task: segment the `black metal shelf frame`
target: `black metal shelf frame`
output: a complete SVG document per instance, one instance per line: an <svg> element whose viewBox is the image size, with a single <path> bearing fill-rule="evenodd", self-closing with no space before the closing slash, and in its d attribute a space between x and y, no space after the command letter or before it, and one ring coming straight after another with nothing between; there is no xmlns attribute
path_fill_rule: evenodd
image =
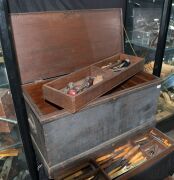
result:
<svg viewBox="0 0 174 180"><path fill-rule="evenodd" d="M172 4L172 0L165 0L164 2L162 14L161 18L160 29L158 40L156 52L155 57L155 61L154 65L153 74L159 77L160 77L162 67L163 59L165 51L166 42L168 30L168 26L169 26L171 12Z"/></svg>
<svg viewBox="0 0 174 180"><path fill-rule="evenodd" d="M0 0L0 35L3 52L5 64L6 66L8 77L10 87L15 108L18 124L25 153L30 175L33 180L37 180L38 178L37 164L34 150L32 144L31 138L29 132L29 127L27 114L25 106L25 103L22 92L20 76L18 70L18 66L17 64L15 52L12 41L12 37L10 25L9 13L9 8L7 0Z"/></svg>

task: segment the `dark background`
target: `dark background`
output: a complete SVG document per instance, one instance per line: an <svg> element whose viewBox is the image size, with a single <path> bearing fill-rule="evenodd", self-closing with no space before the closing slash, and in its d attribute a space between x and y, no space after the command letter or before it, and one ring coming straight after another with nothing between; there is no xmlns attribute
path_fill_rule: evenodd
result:
<svg viewBox="0 0 174 180"><path fill-rule="evenodd" d="M48 11L66 10L81 9L95 9L108 8L112 8L117 7L125 9L125 0L9 0L9 3L11 12L15 13L28 12Z"/></svg>

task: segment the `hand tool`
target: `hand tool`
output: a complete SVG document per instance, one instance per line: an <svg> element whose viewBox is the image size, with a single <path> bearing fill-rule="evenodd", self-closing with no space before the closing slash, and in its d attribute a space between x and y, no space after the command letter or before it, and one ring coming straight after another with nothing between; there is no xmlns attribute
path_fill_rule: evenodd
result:
<svg viewBox="0 0 174 180"><path fill-rule="evenodd" d="M128 166L124 166L123 168L118 171L116 171L116 173L111 174L110 177L112 179L114 179L119 176L134 168L145 162L147 160L144 156L143 158L140 159L139 157L139 160L135 163L137 164L132 164Z"/></svg>
<svg viewBox="0 0 174 180"><path fill-rule="evenodd" d="M140 152L136 153L130 160L126 160L128 161L124 164L123 164L120 166L114 169L108 173L109 176L116 172L117 171L123 168L124 166L129 165L132 163L133 163L139 159L139 158L143 156L142 152Z"/></svg>
<svg viewBox="0 0 174 180"><path fill-rule="evenodd" d="M123 60L122 63L117 67L119 68L128 67L130 64L130 60L128 59Z"/></svg>
<svg viewBox="0 0 174 180"><path fill-rule="evenodd" d="M148 140L149 139L146 135L145 137L143 137L140 139L135 140L134 142L137 143Z"/></svg>
<svg viewBox="0 0 174 180"><path fill-rule="evenodd" d="M112 68L114 72L120 71L124 68L128 67L130 64L130 60L128 59L124 59L126 60L123 60L121 64L118 66L116 66Z"/></svg>
<svg viewBox="0 0 174 180"><path fill-rule="evenodd" d="M141 145L138 145L134 147L121 158L115 162L105 169L105 170L107 173L118 167L122 168L124 166L128 163L129 159L130 158L139 150L140 146Z"/></svg>
<svg viewBox="0 0 174 180"><path fill-rule="evenodd" d="M65 180L71 180L76 178L83 174L83 170L82 172L81 170L74 173L75 174L69 175L68 177L62 178Z"/></svg>
<svg viewBox="0 0 174 180"><path fill-rule="evenodd" d="M130 146L125 149L121 149L121 147L119 151L117 150L118 151L114 152L112 156L104 161L103 161L99 163L98 163L101 167L102 168L104 169L110 166L117 161L122 159L123 157L124 156L128 153L131 148L131 146Z"/></svg>
<svg viewBox="0 0 174 180"><path fill-rule="evenodd" d="M119 159L119 158L124 156L128 151L130 148L128 149L123 150L125 149L123 149L119 151L115 152L114 152L110 154L112 156L107 155L109 156L105 155L107 156L103 157L103 160L99 162L97 162L100 166L105 167L103 166L107 166L107 164L111 164L115 161ZM120 156L115 159L113 158L115 157L118 156Z"/></svg>
<svg viewBox="0 0 174 180"><path fill-rule="evenodd" d="M135 165L140 163L138 162L142 162L140 161L147 159L143 156L140 156L140 157L133 161L133 162L130 164L134 166Z"/></svg>
<svg viewBox="0 0 174 180"><path fill-rule="evenodd" d="M144 158L143 154L141 153L143 152L139 152L134 156L132 157L130 161L126 164L122 166L118 167L114 169L108 173L108 176L111 176L121 169L125 167L123 166L127 166L136 162L138 162L136 161L143 157Z"/></svg>
<svg viewBox="0 0 174 180"><path fill-rule="evenodd" d="M127 144L126 144L117 148L114 149L114 152L116 152L124 149L130 146L130 143L129 143Z"/></svg>
<svg viewBox="0 0 174 180"><path fill-rule="evenodd" d="M135 144L138 144L142 146L150 142L150 138L147 136L146 136L142 138L134 141Z"/></svg>
<svg viewBox="0 0 174 180"><path fill-rule="evenodd" d="M108 160L111 156L112 158L113 153L112 153L105 155L96 159L96 162L99 163L103 161Z"/></svg>
<svg viewBox="0 0 174 180"><path fill-rule="evenodd" d="M126 148L126 150L125 148L123 152L113 157L114 160L116 160L123 157L124 156L128 153L131 148L131 147L132 146Z"/></svg>
<svg viewBox="0 0 174 180"><path fill-rule="evenodd" d="M152 130L151 129L150 133L153 138L154 139L158 141L160 143L168 147L170 147L172 144L166 139L158 137L156 133Z"/></svg>
<svg viewBox="0 0 174 180"><path fill-rule="evenodd" d="M106 65L101 67L101 69L112 69L112 68L117 66L121 64L123 62L120 60L115 61L117 62L111 63L110 61L110 63Z"/></svg>
<svg viewBox="0 0 174 180"><path fill-rule="evenodd" d="M134 161L135 161L142 156L143 156L143 153L141 151L139 152L129 160L129 164L134 163Z"/></svg>
<svg viewBox="0 0 174 180"><path fill-rule="evenodd" d="M106 161L108 161L108 160L117 156L120 155L119 157L117 157L118 159L121 155L122 156L126 155L124 154L127 153L127 152L130 148L130 144L125 144L127 145L124 145L115 149L114 148L114 152L110 153L96 159L96 162L100 164Z"/></svg>
<svg viewBox="0 0 174 180"><path fill-rule="evenodd" d="M72 82L69 83L65 89L65 92L67 92L67 94L74 96L85 89L88 88L93 85L94 78L90 76L89 76L87 77L86 77L82 85L81 86L77 86Z"/></svg>

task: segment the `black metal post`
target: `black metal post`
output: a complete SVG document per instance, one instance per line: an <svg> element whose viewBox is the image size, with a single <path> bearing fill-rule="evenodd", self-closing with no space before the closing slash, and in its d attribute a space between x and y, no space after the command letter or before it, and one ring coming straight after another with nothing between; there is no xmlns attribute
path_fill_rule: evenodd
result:
<svg viewBox="0 0 174 180"><path fill-rule="evenodd" d="M161 16L160 30L158 40L156 52L155 57L155 62L153 72L153 74L160 77L162 67L163 59L165 51L166 40L167 36L168 28L170 20L170 16L172 4L172 0L165 0L164 3L162 17Z"/></svg>
<svg viewBox="0 0 174 180"><path fill-rule="evenodd" d="M20 77L18 72L18 68L14 49L12 41L12 37L10 29L9 10L8 2L5 0L0 0L0 35L2 46L4 57L4 59L7 71L10 86L12 94L14 104L18 123L19 128L26 158L31 177L34 180L38 180L37 164L35 155L29 131L28 119L23 96L22 91Z"/></svg>

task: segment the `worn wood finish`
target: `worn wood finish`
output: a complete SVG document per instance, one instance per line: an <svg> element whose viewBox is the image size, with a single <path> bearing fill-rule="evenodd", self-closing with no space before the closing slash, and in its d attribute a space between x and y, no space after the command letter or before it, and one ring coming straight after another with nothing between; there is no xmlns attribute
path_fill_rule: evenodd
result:
<svg viewBox="0 0 174 180"><path fill-rule="evenodd" d="M48 101L61 107L72 113L74 113L78 111L88 104L92 101L104 94L113 88L117 86L137 73L143 70L144 66L144 60L141 58L124 54L119 54L103 60L95 64L65 76L59 78L44 85L43 84L43 89L44 99L48 100ZM103 76L103 78L102 82L92 86L86 90L80 93L75 96L70 96L64 93L61 89L65 87L66 87L69 82L75 82L85 78L88 76L94 76L95 73ZM130 66L123 70L119 72L115 72L115 73L102 70L101 67L110 63L114 63L118 60L123 60L125 59L129 59L131 63Z"/></svg>
<svg viewBox="0 0 174 180"><path fill-rule="evenodd" d="M130 93L118 98L116 101L112 100L109 102L88 108L87 110L83 110L75 114L60 118L58 120L51 123L47 123L43 128L46 135L45 138L46 147L48 148L48 158L50 164L55 165L56 163L65 161L92 148L113 138L140 125L145 123L154 121L154 116L156 109L157 99L159 95L159 90L155 87L149 87L151 88L144 89ZM71 144L71 148L67 148L67 144Z"/></svg>
<svg viewBox="0 0 174 180"><path fill-rule="evenodd" d="M75 160L74 163L71 164L65 168L61 168L59 171L55 171L53 177L57 180L62 178L58 178L64 175L62 174L68 174L68 172L72 172L81 165L81 166L87 162L90 162L92 159L93 164L95 164L94 160L98 157L99 157L108 153L112 152L113 149L122 145L132 139L135 139L143 134L149 134L147 133L151 130L155 131L156 134L157 132L158 137L167 139L172 145L170 146L172 147L166 147L159 144L162 149L162 152L161 152L153 157L154 158L148 158L148 160L141 165L131 170L117 178L118 179L122 180L126 179L130 179L134 177L136 175L146 170L151 167L164 157L170 154L171 154L174 149L174 144L173 140L172 140L162 133L156 129L154 128L151 129L151 128L146 127L144 128L140 130L140 129L131 133L125 134L126 135L123 134L122 138L118 139L114 142L111 144L105 144L105 146L96 151L94 150L89 154L85 157L84 157L80 160ZM107 176L106 175L104 179L108 180L111 179ZM99 166L96 165L96 169L100 169Z"/></svg>
<svg viewBox="0 0 174 180"><path fill-rule="evenodd" d="M14 41L22 82L25 83L41 79L45 79L66 74L99 61L100 60L111 56L119 52L123 52L123 43L122 20L122 16L121 9L106 9L104 10L94 10L53 12L18 14L12 14L11 19Z"/></svg>
<svg viewBox="0 0 174 180"><path fill-rule="evenodd" d="M65 110L58 106L52 104L44 100L42 89L43 84L44 85L51 80L45 80L47 81L43 81L35 83L28 84L23 86L24 95L26 100L30 105L39 119L41 123L44 123L54 119L59 118L63 116L69 115L69 113ZM159 79L158 79L154 76L144 72L139 72L134 76L117 87L116 87L107 93L103 96L97 99L89 104L88 107L103 103L113 98L115 99L122 95L123 94L133 91L140 88L141 89L145 87L154 86L155 86L160 83ZM50 119L50 117L54 117L52 116L56 117Z"/></svg>
<svg viewBox="0 0 174 180"><path fill-rule="evenodd" d="M42 84L49 82L47 81L40 82L26 85L23 86L25 98L26 99L29 115L33 117L33 124L29 121L31 129L31 134L33 138L33 142L36 150L42 162L44 163L47 173L51 176L54 171L70 161L75 157L84 153L126 132L129 132L137 127L144 126L146 124L152 124L154 121L154 115L156 110L157 100L159 93L157 86L161 82L154 76L144 72L140 72L128 80L88 105L86 108L75 114L71 114L64 110L59 108L59 107L44 101L42 91ZM67 148L67 144L69 144L69 148Z"/></svg>
<svg viewBox="0 0 174 180"><path fill-rule="evenodd" d="M74 11L19 14L13 14L11 17L12 29L17 58L19 66L29 118L30 129L33 142L36 152L40 158L49 176L53 177L55 171L62 168L63 169L68 165L78 159L82 159L91 153L112 142L116 139L121 139L123 134L132 132L147 125L153 125L156 108L159 91L157 87L160 83L158 79L152 75L142 72L139 73L101 97L92 102L76 114L71 114L59 107L43 100L42 86L53 78L64 75L98 62L103 59L108 58L118 53L123 53L123 39L121 9L109 9L107 10Z"/></svg>

